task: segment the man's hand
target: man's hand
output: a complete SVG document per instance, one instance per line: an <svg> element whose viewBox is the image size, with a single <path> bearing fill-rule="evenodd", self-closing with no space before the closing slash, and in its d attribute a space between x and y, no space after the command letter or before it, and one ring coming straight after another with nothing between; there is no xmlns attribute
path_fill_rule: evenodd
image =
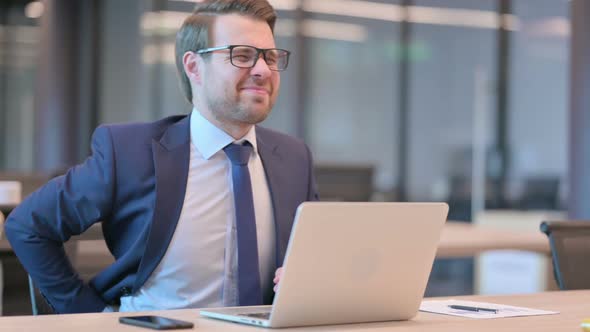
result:
<svg viewBox="0 0 590 332"><path fill-rule="evenodd" d="M274 279L273 280L274 284L273 290L276 292L278 288L278 285L280 281L282 275L283 269L282 267L281 267L276 270Z"/></svg>

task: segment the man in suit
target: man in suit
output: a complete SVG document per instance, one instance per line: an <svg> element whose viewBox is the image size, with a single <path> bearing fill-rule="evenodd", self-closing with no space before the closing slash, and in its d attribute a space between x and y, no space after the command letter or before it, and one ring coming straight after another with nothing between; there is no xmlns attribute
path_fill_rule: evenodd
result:
<svg viewBox="0 0 590 332"><path fill-rule="evenodd" d="M194 107L190 115L169 117L153 123L99 126L93 134L91 155L86 161L53 180L27 198L8 218L5 227L6 234L15 252L54 310L59 313L94 312L117 310L126 311L271 303L274 271L282 264L296 208L301 202L317 199L310 151L300 140L255 125L267 117L276 99L280 84L279 72L287 68L289 52L276 48L273 33L276 14L266 0L210 0L199 4L178 32L176 47L177 66L185 94ZM105 240L116 261L85 284L64 255L63 245L70 237L82 233L96 222L101 222Z"/></svg>

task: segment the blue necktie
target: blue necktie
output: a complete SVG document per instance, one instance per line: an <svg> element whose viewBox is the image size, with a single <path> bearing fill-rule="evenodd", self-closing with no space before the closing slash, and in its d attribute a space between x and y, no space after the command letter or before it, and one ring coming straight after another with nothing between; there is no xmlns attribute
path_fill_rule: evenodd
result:
<svg viewBox="0 0 590 332"><path fill-rule="evenodd" d="M239 306L252 305L258 305L262 304L262 295L260 281L257 240L255 216L251 181L248 166L248 161L253 149L249 143L245 141L244 145L231 144L225 147L224 151L232 163L232 170L233 190L235 205L238 251L238 280Z"/></svg>

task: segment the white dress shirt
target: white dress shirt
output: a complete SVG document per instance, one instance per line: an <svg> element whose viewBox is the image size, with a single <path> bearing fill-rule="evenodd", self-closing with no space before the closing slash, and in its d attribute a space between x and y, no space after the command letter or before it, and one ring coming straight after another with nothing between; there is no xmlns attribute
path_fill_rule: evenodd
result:
<svg viewBox="0 0 590 332"><path fill-rule="evenodd" d="M176 229L164 257L143 286L134 294L121 298L120 311L144 311L148 310L226 306L238 305L237 272L237 243L235 221L235 213L230 162L222 149L231 142L240 143L247 141L254 147L248 165L252 183L257 232L258 250L260 266L261 286L264 291L263 298L268 299L272 294L272 281L276 264L275 229L271 198L262 162L258 153L255 126L241 139L237 141L204 118L197 110L193 110L190 121L190 161L186 192L182 209Z"/></svg>

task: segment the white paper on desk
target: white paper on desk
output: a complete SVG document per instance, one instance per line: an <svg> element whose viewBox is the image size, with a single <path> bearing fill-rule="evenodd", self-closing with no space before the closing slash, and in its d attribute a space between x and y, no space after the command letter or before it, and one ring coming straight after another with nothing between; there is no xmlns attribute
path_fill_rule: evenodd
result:
<svg viewBox="0 0 590 332"><path fill-rule="evenodd" d="M560 312L542 310L491 303L456 300L450 299L452 300L428 300L421 302L420 311L443 314L457 316L480 319L500 318L509 317L527 316L544 315L557 314ZM497 313L482 311L469 311L449 308L450 305L459 305L485 308L494 309L498 309Z"/></svg>

